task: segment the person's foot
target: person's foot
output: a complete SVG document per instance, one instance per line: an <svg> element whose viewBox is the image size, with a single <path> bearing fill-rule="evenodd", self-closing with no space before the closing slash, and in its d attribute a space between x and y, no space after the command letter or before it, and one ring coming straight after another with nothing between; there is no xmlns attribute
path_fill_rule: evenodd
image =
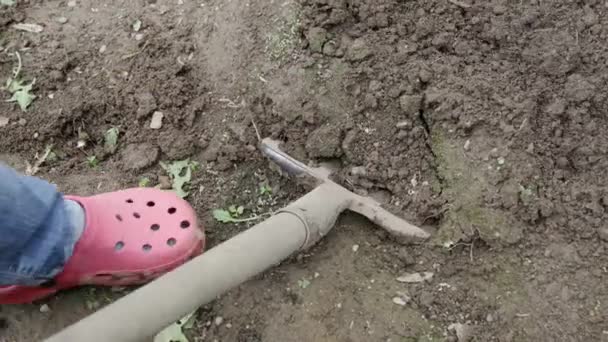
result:
<svg viewBox="0 0 608 342"><path fill-rule="evenodd" d="M179 266L203 250L205 241L202 227L198 227L195 213L190 205L173 193L149 188L136 188L88 197L66 196L66 200L76 201L84 209L85 227L71 257L61 272L50 282L37 287L17 286L0 287L0 304L10 304L25 303L46 297L60 290L82 285L97 285L114 286L135 285L147 282Z"/></svg>

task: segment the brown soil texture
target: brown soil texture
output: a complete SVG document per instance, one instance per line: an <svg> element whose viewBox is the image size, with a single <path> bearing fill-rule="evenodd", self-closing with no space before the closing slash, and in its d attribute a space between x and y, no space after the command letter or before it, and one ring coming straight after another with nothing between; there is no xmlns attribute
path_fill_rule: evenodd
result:
<svg viewBox="0 0 608 342"><path fill-rule="evenodd" d="M228 225L213 221L210 211L232 205L244 205L247 215L271 212L303 195L307 189L280 175L256 149L257 134L280 139L288 153L311 165L331 160L341 166L334 178L347 189L380 200L388 210L433 233L428 243L414 246L400 244L370 222L351 213L342 216L333 232L318 244L201 308L189 337L197 341L608 341L608 256L608 187L605 172L608 167L608 45L608 2L601 0L573 1L384 0L218 1L159 0L125 1L19 1L13 6L0 6L0 76L3 85L17 63L16 51L22 60L22 78L36 81L32 92L38 97L24 113L16 104L0 101L0 116L10 120L0 130L0 159L22 170L50 145L57 158L42 165L38 175L57 184L63 192L86 195L136 186L144 176L152 186L166 182L160 163L188 158L201 164L191 181L189 198L205 227L211 247L248 228L246 224ZM127 292L85 288L59 294L54 298L30 305L0 307L0 341L35 341L51 334ZM414 272L433 272L432 279L418 283L400 283L395 278ZM116 152L104 148L104 133L114 126L120 131ZM14 23L41 24L42 33L15 30ZM162 128L149 129L152 113L163 112ZM93 168L87 160L93 155L100 162ZM260 186L270 186L272 193L260 194ZM44 303L51 312L39 312ZM2 100L11 97L3 88Z"/></svg>

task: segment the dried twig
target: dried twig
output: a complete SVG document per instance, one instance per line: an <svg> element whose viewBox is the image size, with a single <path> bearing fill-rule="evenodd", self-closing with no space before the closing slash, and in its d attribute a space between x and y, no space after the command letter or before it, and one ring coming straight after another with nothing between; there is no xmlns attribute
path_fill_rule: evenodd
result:
<svg viewBox="0 0 608 342"><path fill-rule="evenodd" d="M253 126L257 137L258 141L261 141L262 139L256 124L252 116L251 121Z"/></svg>

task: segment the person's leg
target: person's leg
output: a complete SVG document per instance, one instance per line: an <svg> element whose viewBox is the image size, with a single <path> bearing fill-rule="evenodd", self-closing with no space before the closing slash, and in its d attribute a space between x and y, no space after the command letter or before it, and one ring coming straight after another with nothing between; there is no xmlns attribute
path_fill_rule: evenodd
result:
<svg viewBox="0 0 608 342"><path fill-rule="evenodd" d="M61 270L72 254L74 246L84 229L84 212L78 203L65 200L52 184L38 178L19 175L13 170L0 164L0 286L17 285L33 286L41 284L54 278Z"/></svg>

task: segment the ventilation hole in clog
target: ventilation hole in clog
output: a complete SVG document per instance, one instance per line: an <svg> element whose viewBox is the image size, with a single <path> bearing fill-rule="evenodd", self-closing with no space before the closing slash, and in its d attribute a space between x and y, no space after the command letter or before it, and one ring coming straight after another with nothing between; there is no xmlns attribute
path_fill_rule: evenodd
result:
<svg viewBox="0 0 608 342"><path fill-rule="evenodd" d="M186 220L185 220L180 223L180 227L184 229L188 228L190 226L190 222Z"/></svg>
<svg viewBox="0 0 608 342"><path fill-rule="evenodd" d="M158 231L160 228L161 227L157 224L152 224L154 225L151 225L150 229L154 231Z"/></svg>
<svg viewBox="0 0 608 342"><path fill-rule="evenodd" d="M171 214L177 213L176 212L176 208L172 207L168 209L168 213Z"/></svg>
<svg viewBox="0 0 608 342"><path fill-rule="evenodd" d="M114 251L119 251L124 248L124 244L125 245L123 241L118 241L115 245L114 249L116 250Z"/></svg>
<svg viewBox="0 0 608 342"><path fill-rule="evenodd" d="M132 203L135 202L131 199L127 199L126 202L128 203Z"/></svg>
<svg viewBox="0 0 608 342"><path fill-rule="evenodd" d="M169 238L167 241L167 245L170 246L174 246L176 243L176 239L174 238Z"/></svg>
<svg viewBox="0 0 608 342"><path fill-rule="evenodd" d="M152 201L148 201L147 204L148 207L153 207L155 206L155 202Z"/></svg>
<svg viewBox="0 0 608 342"><path fill-rule="evenodd" d="M134 214L133 212L133 216L138 219L141 217L139 213L135 212Z"/></svg>
<svg viewBox="0 0 608 342"><path fill-rule="evenodd" d="M145 252L149 252L152 248L153 247L149 244L144 244L142 247L143 251Z"/></svg>
<svg viewBox="0 0 608 342"><path fill-rule="evenodd" d="M116 214L115 216L118 221L122 221L123 219L121 215L120 214Z"/></svg>

